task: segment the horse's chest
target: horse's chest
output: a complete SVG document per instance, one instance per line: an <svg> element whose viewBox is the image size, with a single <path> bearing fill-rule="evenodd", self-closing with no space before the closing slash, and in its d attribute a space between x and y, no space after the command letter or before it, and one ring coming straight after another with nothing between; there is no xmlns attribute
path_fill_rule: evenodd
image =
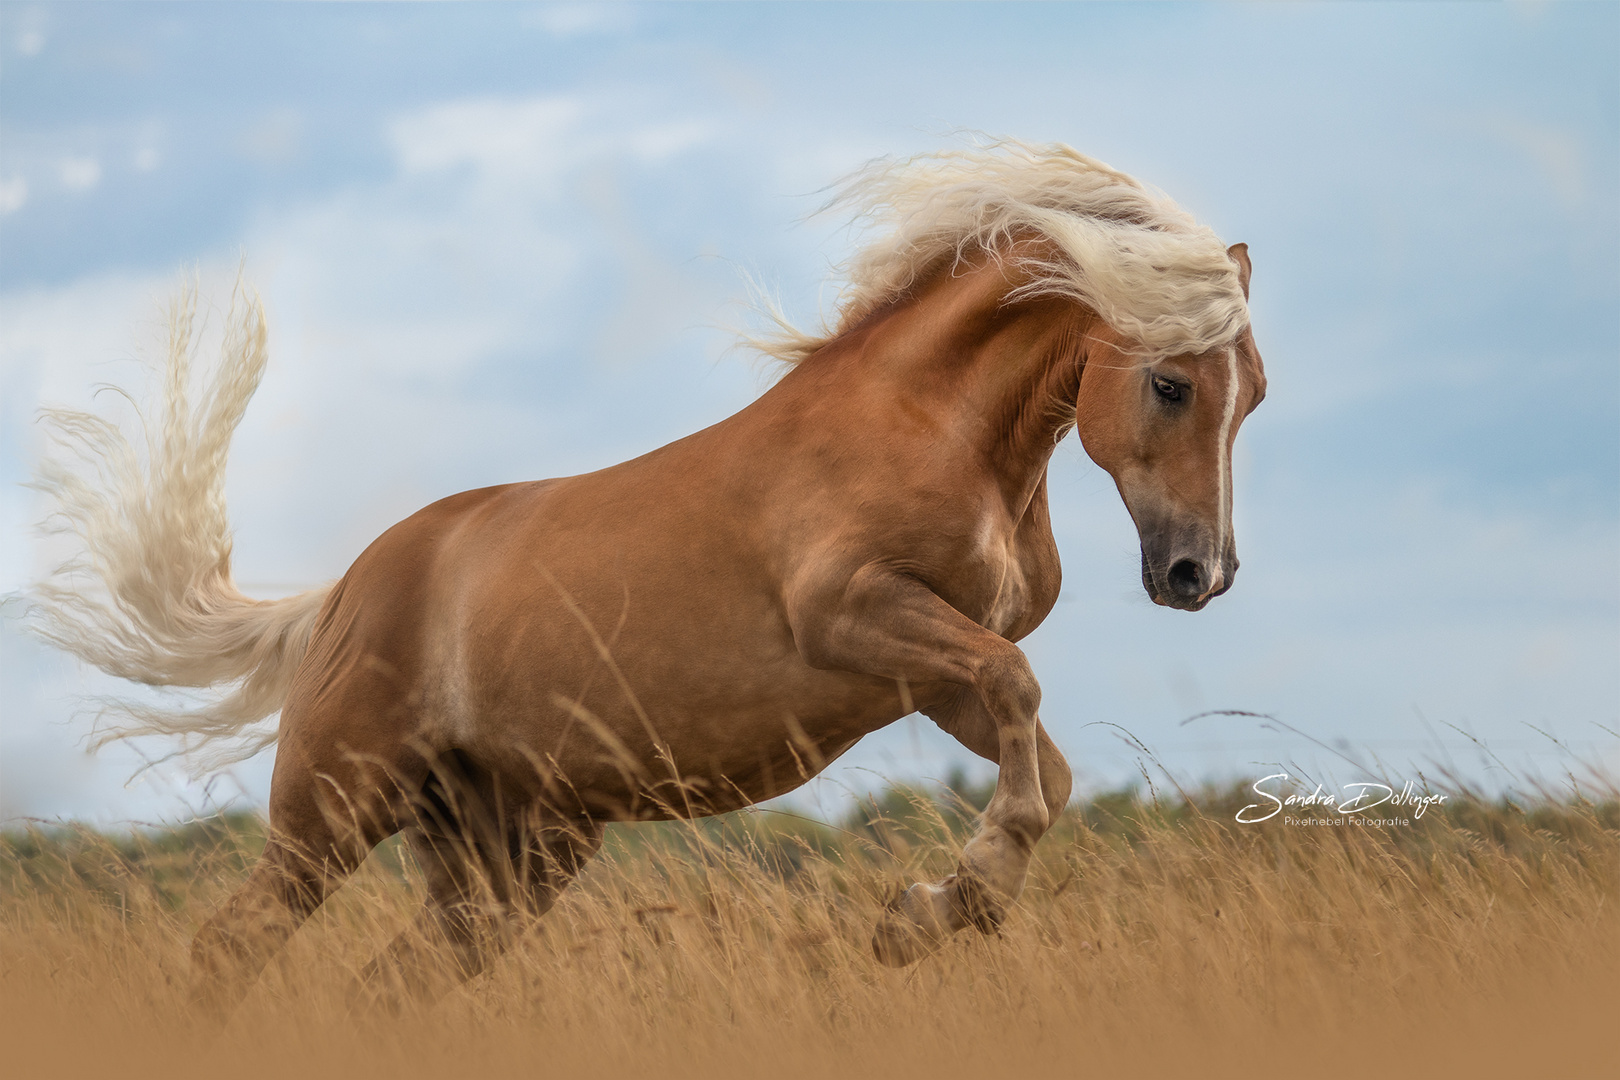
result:
<svg viewBox="0 0 1620 1080"><path fill-rule="evenodd" d="M1059 583L1056 549L1049 532L1036 531L1034 535L1018 529L995 528L991 523L982 527L969 555L956 567L953 577L958 587L946 599L974 621L996 633L1017 640L1040 623L1056 601Z"/></svg>

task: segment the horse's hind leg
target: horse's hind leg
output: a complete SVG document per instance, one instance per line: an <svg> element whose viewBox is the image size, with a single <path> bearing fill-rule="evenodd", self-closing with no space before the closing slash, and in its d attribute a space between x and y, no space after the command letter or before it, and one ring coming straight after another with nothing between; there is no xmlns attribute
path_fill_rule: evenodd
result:
<svg viewBox="0 0 1620 1080"><path fill-rule="evenodd" d="M376 820L341 822L329 816L313 789L317 781L310 776L296 792L283 783L272 791L269 841L249 877L196 934L191 953L193 1002L218 1020L229 1016L265 965L332 890L351 874L373 845L393 829Z"/></svg>
<svg viewBox="0 0 1620 1080"><path fill-rule="evenodd" d="M404 835L425 880L428 897L410 927L399 933L385 951L367 964L350 996L359 1005L373 1000L395 1009L405 998L436 998L447 988L478 973L483 967L484 938L497 922L490 910L498 902L493 894L496 883L480 864L486 861L475 846L422 825L407 829Z"/></svg>
<svg viewBox="0 0 1620 1080"><path fill-rule="evenodd" d="M355 989L355 1000L397 1009L406 999L428 1003L475 976L508 947L516 933L513 916L537 917L545 913L601 844L601 827L586 823L560 824L541 830L513 827L498 841L457 834L437 821L408 830L407 837L425 878L429 897L411 926L399 934L386 950L366 966Z"/></svg>

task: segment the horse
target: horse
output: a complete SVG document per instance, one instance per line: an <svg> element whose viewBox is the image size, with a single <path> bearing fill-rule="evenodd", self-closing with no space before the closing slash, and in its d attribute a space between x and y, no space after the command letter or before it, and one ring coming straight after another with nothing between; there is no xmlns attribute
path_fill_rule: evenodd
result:
<svg viewBox="0 0 1620 1080"><path fill-rule="evenodd" d="M873 163L847 180L829 206L849 210L876 235L853 260L831 325L814 334L785 323L754 342L786 372L751 404L719 423L622 464L582 475L470 490L436 502L383 532L335 583L281 600L252 601L233 585L222 478L228 443L267 362L263 306L244 288L233 302L220 362L191 407L194 291L173 309L161 424L149 425L144 460L112 423L80 412L51 414L79 462L111 462L99 486L56 457L40 475L85 554L35 588L39 633L112 674L157 685L223 688L223 695L191 710L132 704L106 737L164 733L243 757L276 742L267 847L241 887L198 931L191 950L196 1000L228 1013L291 934L382 840L402 831L421 865L429 894L415 922L364 970L361 982L391 1000L430 999L486 968L508 940L506 918L544 914L597 850L608 822L700 817L744 807L795 789L868 734L918 711L999 770L994 793L950 877L911 885L876 919L874 957L896 967L926 957L963 928L994 932L1021 893L1034 846L1071 797L1071 769L1037 717L1042 690L1017 642L1043 622L1060 594L1060 562L1049 519L1047 463L1070 430L1114 481L1140 535L1142 584L1153 603L1194 612L1231 587L1238 565L1232 527L1231 449L1240 424L1266 392L1248 313L1250 256L1132 177L1064 146L1006 142Z"/></svg>

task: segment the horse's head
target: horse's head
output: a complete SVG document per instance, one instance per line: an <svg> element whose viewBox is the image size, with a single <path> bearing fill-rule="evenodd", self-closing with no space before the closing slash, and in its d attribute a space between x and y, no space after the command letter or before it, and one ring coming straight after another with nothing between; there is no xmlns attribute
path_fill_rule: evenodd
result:
<svg viewBox="0 0 1620 1080"><path fill-rule="evenodd" d="M1076 429L1089 456L1112 475L1140 534L1143 585L1154 603L1194 611L1230 587L1238 566L1232 527L1231 449L1240 423L1265 395L1263 364L1247 327L1232 345L1203 353L1174 356L1145 365L1130 358L1131 342L1104 328L1098 332L1083 369L1076 406ZM1246 298L1251 268L1245 244L1230 248Z"/></svg>

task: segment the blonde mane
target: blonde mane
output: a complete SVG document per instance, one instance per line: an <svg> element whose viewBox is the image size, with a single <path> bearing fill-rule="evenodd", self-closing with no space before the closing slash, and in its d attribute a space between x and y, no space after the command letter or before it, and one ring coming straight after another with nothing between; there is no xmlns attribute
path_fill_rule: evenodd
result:
<svg viewBox="0 0 1620 1080"><path fill-rule="evenodd" d="M764 354L796 365L880 307L903 297L913 286L974 256L1000 258L1012 242L1037 234L1050 239L1061 253L1056 257L1015 256L1030 280L1009 294L1009 302L1041 296L1066 296L1090 307L1119 332L1137 341L1143 361L1228 346L1250 321L1237 267L1214 231L1132 177L1061 144L1035 145L1000 139L984 147L874 161L844 181L824 210L852 210L853 221L878 235L843 268L846 281L837 301L831 327L818 334L801 332L772 308L775 332L749 341Z"/></svg>

